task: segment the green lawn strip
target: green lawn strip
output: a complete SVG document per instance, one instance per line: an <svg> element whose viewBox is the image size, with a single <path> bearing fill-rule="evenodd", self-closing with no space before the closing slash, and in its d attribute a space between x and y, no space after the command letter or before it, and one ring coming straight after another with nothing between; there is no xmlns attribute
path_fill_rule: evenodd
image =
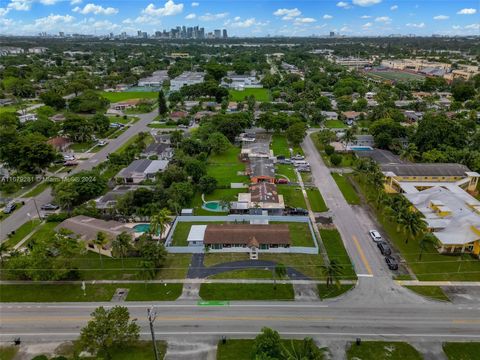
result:
<svg viewBox="0 0 480 360"><path fill-rule="evenodd" d="M341 279L357 279L356 274L354 268L348 255L346 251L342 240L339 232L335 229L319 229L322 240L327 252L328 257L330 261L335 260L342 265L343 269L343 274Z"/></svg>
<svg viewBox="0 0 480 360"><path fill-rule="evenodd" d="M209 279L272 279L273 277L272 271L268 270L260 269L245 269L243 270L237 270L229 271L222 273L210 276Z"/></svg>
<svg viewBox="0 0 480 360"><path fill-rule="evenodd" d="M443 344L443 349L448 359L449 360L476 360L479 358L480 350L480 342L448 342Z"/></svg>
<svg viewBox="0 0 480 360"><path fill-rule="evenodd" d="M312 174L309 172L301 172L300 174L303 182L306 183L311 183L313 180Z"/></svg>
<svg viewBox="0 0 480 360"><path fill-rule="evenodd" d="M229 91L230 97L233 101L244 101L246 97L248 97L252 95L254 96L256 101L262 102L266 102L270 101L270 94L268 89L260 88L247 88L243 90L231 90Z"/></svg>
<svg viewBox="0 0 480 360"><path fill-rule="evenodd" d="M295 172L294 168L292 165L282 164L276 164L276 175L277 179L283 177L279 175L283 175L288 178L290 182L298 182L297 176Z"/></svg>
<svg viewBox="0 0 480 360"><path fill-rule="evenodd" d="M441 288L442 287L436 286L405 286L405 287L414 292L422 296L436 300L443 301L451 301L448 297Z"/></svg>
<svg viewBox="0 0 480 360"><path fill-rule="evenodd" d="M348 203L352 205L356 205L360 204L360 199L353 187L348 180L346 175L342 175L337 173L333 173L331 174L337 184L345 199Z"/></svg>
<svg viewBox="0 0 480 360"><path fill-rule="evenodd" d="M13 105L7 105L9 106L4 106L0 107L0 114L3 113L10 112L15 113L17 110L18 109L17 106Z"/></svg>
<svg viewBox="0 0 480 360"><path fill-rule="evenodd" d="M325 202L318 189L319 188L306 188L307 196L309 200L311 207L312 211L317 212L324 212L328 210L328 208L325 203Z"/></svg>
<svg viewBox="0 0 480 360"><path fill-rule="evenodd" d="M393 342L371 341L362 341L360 345L352 344L350 348L347 351L347 359L350 360L377 360L381 359L398 360L422 360L423 358L419 352L409 344L404 342Z"/></svg>
<svg viewBox="0 0 480 360"><path fill-rule="evenodd" d="M270 221L270 224L287 224L289 228L290 235L292 243L292 246L313 247L315 246L314 241L312 237L308 223L286 222L274 221Z"/></svg>
<svg viewBox="0 0 480 360"><path fill-rule="evenodd" d="M314 280L324 280L325 278L322 272L320 267L323 263L323 259L321 255L317 254L316 255L304 254L277 254L259 253L259 259L262 260L273 261L277 263L281 263L288 267L293 268Z"/></svg>
<svg viewBox="0 0 480 360"><path fill-rule="evenodd" d="M326 120L325 123L325 127L328 128L347 128L347 126L343 121L339 120Z"/></svg>
<svg viewBox="0 0 480 360"><path fill-rule="evenodd" d="M277 284L275 289L273 284L232 284L210 283L203 283L200 288L200 297L204 300L294 300L294 292L292 284Z"/></svg>
<svg viewBox="0 0 480 360"><path fill-rule="evenodd" d="M204 264L207 268L208 267L227 262L231 262L243 260L248 260L250 256L246 253L206 253L204 259Z"/></svg>
<svg viewBox="0 0 480 360"><path fill-rule="evenodd" d="M5 244L10 248L14 246L19 242L39 225L41 221L37 219L35 219L27 222L22 225L17 229L13 235L9 237Z"/></svg>
<svg viewBox="0 0 480 360"><path fill-rule="evenodd" d="M478 281L480 270L480 261L472 256L466 254L462 256L453 254L444 255L440 254L432 244L427 244L421 259L419 259L420 248L419 245L419 239L411 240L407 243L405 241L405 235L402 231L398 232L396 223L386 217L383 209L377 209L372 203L371 207L386 233L393 244L400 252L410 268L420 281ZM366 184L363 179L356 176L355 179L365 197L374 196L375 192L370 185Z"/></svg>
<svg viewBox="0 0 480 360"><path fill-rule="evenodd" d="M1 221L7 218L15 212L19 210L23 205L21 202L15 202L16 206L16 208L11 213L7 214L6 214L2 211L0 211L0 221Z"/></svg>
<svg viewBox="0 0 480 360"><path fill-rule="evenodd" d="M175 128L178 126L175 124L169 124L171 125L156 123L151 123L147 125L148 127L153 128L159 129L162 128Z"/></svg>
<svg viewBox="0 0 480 360"><path fill-rule="evenodd" d="M18 347L12 346L3 346L1 347L0 348L0 359L3 360L13 360L17 353L19 349Z"/></svg>
<svg viewBox="0 0 480 360"><path fill-rule="evenodd" d="M242 175L238 175L239 172L245 172L245 164L239 160L240 148L231 146L232 147L222 154L214 154L209 157L207 168L207 174L216 178L220 186L229 186L231 182L242 183L249 182L248 176Z"/></svg>
<svg viewBox="0 0 480 360"><path fill-rule="evenodd" d="M289 159L290 155L289 146L286 136L283 134L273 134L272 138L271 147L275 156L278 156L282 155Z"/></svg>
<svg viewBox="0 0 480 360"><path fill-rule="evenodd" d="M33 240L44 241L55 235L56 232L55 229L59 222L45 222L44 224L40 225L37 229L27 241L25 245L28 243Z"/></svg>
<svg viewBox="0 0 480 360"><path fill-rule="evenodd" d="M168 253L167 257L163 267L158 271L156 278L159 279L183 279L186 277L191 260L192 254L174 254Z"/></svg>
<svg viewBox="0 0 480 360"><path fill-rule="evenodd" d="M90 142L78 143L74 143L69 146L69 149L75 152L85 152L89 149L93 147L95 144L95 142L93 141L88 141Z"/></svg>
<svg viewBox="0 0 480 360"><path fill-rule="evenodd" d="M250 360L254 358L253 355L255 340L251 339L227 339L226 343L224 344L220 341L217 346L217 360ZM291 351L292 345L299 350L303 344L303 340L280 339L283 345L288 351L294 352ZM297 353L301 353L301 351L297 351Z"/></svg>
<svg viewBox="0 0 480 360"><path fill-rule="evenodd" d="M298 186L282 185L278 185L277 188L279 194L283 195L285 204L287 206L306 209L306 205L301 188Z"/></svg>
<svg viewBox="0 0 480 360"><path fill-rule="evenodd" d="M158 92L101 92L101 95L109 100L113 103L131 99L157 99L158 95Z"/></svg>
<svg viewBox="0 0 480 360"><path fill-rule="evenodd" d="M44 181L40 183L27 193L24 195L22 196L26 198L37 196L47 189L50 185L47 181Z"/></svg>
<svg viewBox="0 0 480 360"><path fill-rule="evenodd" d="M355 286L351 284L345 285L340 285L340 287L333 285L328 286L325 284L318 284L317 287L318 292L320 299L334 298L340 296L354 287Z"/></svg>

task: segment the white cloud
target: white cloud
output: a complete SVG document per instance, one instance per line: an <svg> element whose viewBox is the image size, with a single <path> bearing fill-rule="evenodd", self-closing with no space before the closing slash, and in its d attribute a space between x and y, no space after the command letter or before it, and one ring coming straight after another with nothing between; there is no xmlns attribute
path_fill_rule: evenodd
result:
<svg viewBox="0 0 480 360"><path fill-rule="evenodd" d="M461 15L471 15L476 14L477 10L473 8L465 8L460 10L456 13L458 14Z"/></svg>
<svg viewBox="0 0 480 360"><path fill-rule="evenodd" d="M365 15L361 16L361 19L369 19L373 16L368 15Z"/></svg>
<svg viewBox="0 0 480 360"><path fill-rule="evenodd" d="M316 19L309 17L296 17L294 23L296 25L307 24L312 23L316 21Z"/></svg>
<svg viewBox="0 0 480 360"><path fill-rule="evenodd" d="M192 2L191 5L191 7L197 7L201 4L198 2Z"/></svg>
<svg viewBox="0 0 480 360"><path fill-rule="evenodd" d="M327 19L325 20L331 19L334 17L328 14L324 14L326 15L323 15L323 19Z"/></svg>
<svg viewBox="0 0 480 360"><path fill-rule="evenodd" d="M229 13L227 12L223 13L218 13L214 14L210 13L205 13L204 15L200 16L199 17L200 20L205 21L212 21L220 19L223 19L227 17Z"/></svg>
<svg viewBox="0 0 480 360"><path fill-rule="evenodd" d="M195 13L191 13L187 15L186 14L185 19L189 20L194 19L196 18L196 14Z"/></svg>
<svg viewBox="0 0 480 360"><path fill-rule="evenodd" d="M466 24L465 29L475 30L479 30L480 28L480 24L478 23L474 24L467 25Z"/></svg>
<svg viewBox="0 0 480 360"><path fill-rule="evenodd" d="M301 11L297 8L289 9L284 8L280 9L277 9L273 14L276 16L282 16L282 19L285 20L291 20L301 15Z"/></svg>
<svg viewBox="0 0 480 360"><path fill-rule="evenodd" d="M362 6L364 7L373 5L378 4L383 0L352 0L352 3L355 5Z"/></svg>
<svg viewBox="0 0 480 360"><path fill-rule="evenodd" d="M9 9L5 8L0 8L0 17L2 17L6 15L9 11Z"/></svg>
<svg viewBox="0 0 480 360"><path fill-rule="evenodd" d="M364 28L369 28L373 26L373 23L372 22L368 22L364 24L361 26Z"/></svg>
<svg viewBox="0 0 480 360"><path fill-rule="evenodd" d="M37 18L34 22L33 27L37 28L38 29L43 29L47 30L51 29L55 26L60 24L71 24L75 19L72 15L67 15L51 14L46 17L41 18Z"/></svg>
<svg viewBox="0 0 480 360"><path fill-rule="evenodd" d="M10 10L10 9L20 11L27 11L31 9L31 4L33 3L29 0L11 0L11 2L7 5L7 9Z"/></svg>
<svg viewBox="0 0 480 360"><path fill-rule="evenodd" d="M81 4L83 0L71 0L70 3L72 5L76 5Z"/></svg>
<svg viewBox="0 0 480 360"><path fill-rule="evenodd" d="M351 8L350 4L346 2L342 1L341 1L337 3L336 6L342 8L347 9Z"/></svg>
<svg viewBox="0 0 480 360"><path fill-rule="evenodd" d="M449 16L445 15L436 15L438 16L434 16L433 19L436 20L445 20L449 19Z"/></svg>
<svg viewBox="0 0 480 360"><path fill-rule="evenodd" d="M256 19L254 18L249 18L242 21L237 17L236 17L234 22L230 23L230 26L238 28L248 28L252 26L257 24Z"/></svg>
<svg viewBox="0 0 480 360"><path fill-rule="evenodd" d="M184 7L183 3L175 4L174 0L168 0L164 5L163 7L158 8L152 3L151 3L141 12L144 14L152 16L171 16L179 14L183 11L183 7Z"/></svg>
<svg viewBox="0 0 480 360"><path fill-rule="evenodd" d="M391 22L391 18L387 16L383 16L375 18L375 21L378 22L389 23Z"/></svg>
<svg viewBox="0 0 480 360"><path fill-rule="evenodd" d="M394 5L390 7L390 10L394 11L398 9L398 5Z"/></svg>
<svg viewBox="0 0 480 360"><path fill-rule="evenodd" d="M52 5L56 4L59 0L40 0L40 3L44 5Z"/></svg>
<svg viewBox="0 0 480 360"><path fill-rule="evenodd" d="M423 28L425 27L425 23L421 22L422 23L407 23L406 25L407 27L418 28Z"/></svg>
<svg viewBox="0 0 480 360"><path fill-rule="evenodd" d="M453 25L452 28L456 30L460 29L462 27L458 25Z"/></svg>
<svg viewBox="0 0 480 360"><path fill-rule="evenodd" d="M111 7L107 7L105 8L100 5L92 4L94 3L89 3L83 7L83 9L77 6L71 11L76 12L86 15L92 13L96 15L113 15L118 13L118 9Z"/></svg>

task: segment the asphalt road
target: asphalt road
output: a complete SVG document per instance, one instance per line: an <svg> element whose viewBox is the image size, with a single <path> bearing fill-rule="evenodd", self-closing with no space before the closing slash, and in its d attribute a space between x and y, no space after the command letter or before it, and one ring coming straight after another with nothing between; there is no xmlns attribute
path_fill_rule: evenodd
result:
<svg viewBox="0 0 480 360"><path fill-rule="evenodd" d="M414 305L408 304L379 307L366 304L349 305L339 301L327 301L323 303L277 302L234 302L227 306L201 306L190 301L178 302L156 303L157 315L155 329L159 338L169 339L181 336L185 336L206 339L223 336L234 337L254 337L262 327L267 326L275 329L285 336L296 338L302 338L308 336L336 339L375 338L422 341L467 340L480 340L480 308L473 309L457 307L451 304L429 303ZM101 304L76 303L66 304L4 304L0 305L1 317L0 341L8 341L17 336L28 342L49 342L66 340L76 338L81 328L87 323L94 308ZM129 309L132 318L137 318L144 338L149 336L146 314L148 303L124 303ZM113 303L105 303L106 307Z"/></svg>
<svg viewBox="0 0 480 360"><path fill-rule="evenodd" d="M139 132L152 130L147 126L157 115L157 111L146 114L139 114L140 120L133 124L128 129L115 139L110 139L107 145L88 160L82 161L72 172L72 174L83 170L89 170L108 158L108 154L114 152L124 144L130 138ZM0 241L4 241L9 233L19 227L31 218L38 217L35 202L39 212L41 205L52 201L51 190L48 189L35 197L28 199L24 199L25 205L16 211L11 215L0 223Z"/></svg>

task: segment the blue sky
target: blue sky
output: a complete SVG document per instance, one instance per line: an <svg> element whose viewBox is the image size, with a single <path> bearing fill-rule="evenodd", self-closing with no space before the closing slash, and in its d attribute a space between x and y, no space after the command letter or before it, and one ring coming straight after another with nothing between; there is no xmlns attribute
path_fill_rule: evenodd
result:
<svg viewBox="0 0 480 360"><path fill-rule="evenodd" d="M166 1L136 0L0 0L0 34L14 34L18 35L33 34L43 31L54 34L60 31L67 33L106 34L112 32L116 34L125 31L133 35L138 30L151 32L181 25L191 26L198 25L209 31L218 28L227 28L230 35L246 36L279 35L292 36L324 35L332 31L345 35L356 35L420 34L480 35L480 12L478 0L348 0L341 1L319 0L236 0L194 1L170 0Z"/></svg>

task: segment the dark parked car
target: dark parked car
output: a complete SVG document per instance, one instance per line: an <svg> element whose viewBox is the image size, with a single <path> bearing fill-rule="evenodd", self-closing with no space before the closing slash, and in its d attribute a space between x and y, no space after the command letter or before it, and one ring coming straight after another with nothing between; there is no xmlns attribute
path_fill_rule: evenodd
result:
<svg viewBox="0 0 480 360"><path fill-rule="evenodd" d="M288 214L291 215L308 215L308 211L306 209L300 208L288 208L287 211Z"/></svg>
<svg viewBox="0 0 480 360"><path fill-rule="evenodd" d="M288 184L288 180L284 178L278 178L277 180L276 178L276 183L279 184Z"/></svg>
<svg viewBox="0 0 480 360"><path fill-rule="evenodd" d="M382 254L382 255L387 256L391 255L391 249L389 245L385 242L381 242L377 243L377 246Z"/></svg>
<svg viewBox="0 0 480 360"><path fill-rule="evenodd" d="M60 207L57 205L53 205L55 204L46 203L48 204L45 204L41 206L41 210L56 210Z"/></svg>
<svg viewBox="0 0 480 360"><path fill-rule="evenodd" d="M10 203L8 203L3 210L4 215L5 214L9 214L13 212L16 208L16 204L12 202Z"/></svg>
<svg viewBox="0 0 480 360"><path fill-rule="evenodd" d="M386 256L385 259L386 262L390 270L398 270L398 264L395 258L394 258L390 256Z"/></svg>

